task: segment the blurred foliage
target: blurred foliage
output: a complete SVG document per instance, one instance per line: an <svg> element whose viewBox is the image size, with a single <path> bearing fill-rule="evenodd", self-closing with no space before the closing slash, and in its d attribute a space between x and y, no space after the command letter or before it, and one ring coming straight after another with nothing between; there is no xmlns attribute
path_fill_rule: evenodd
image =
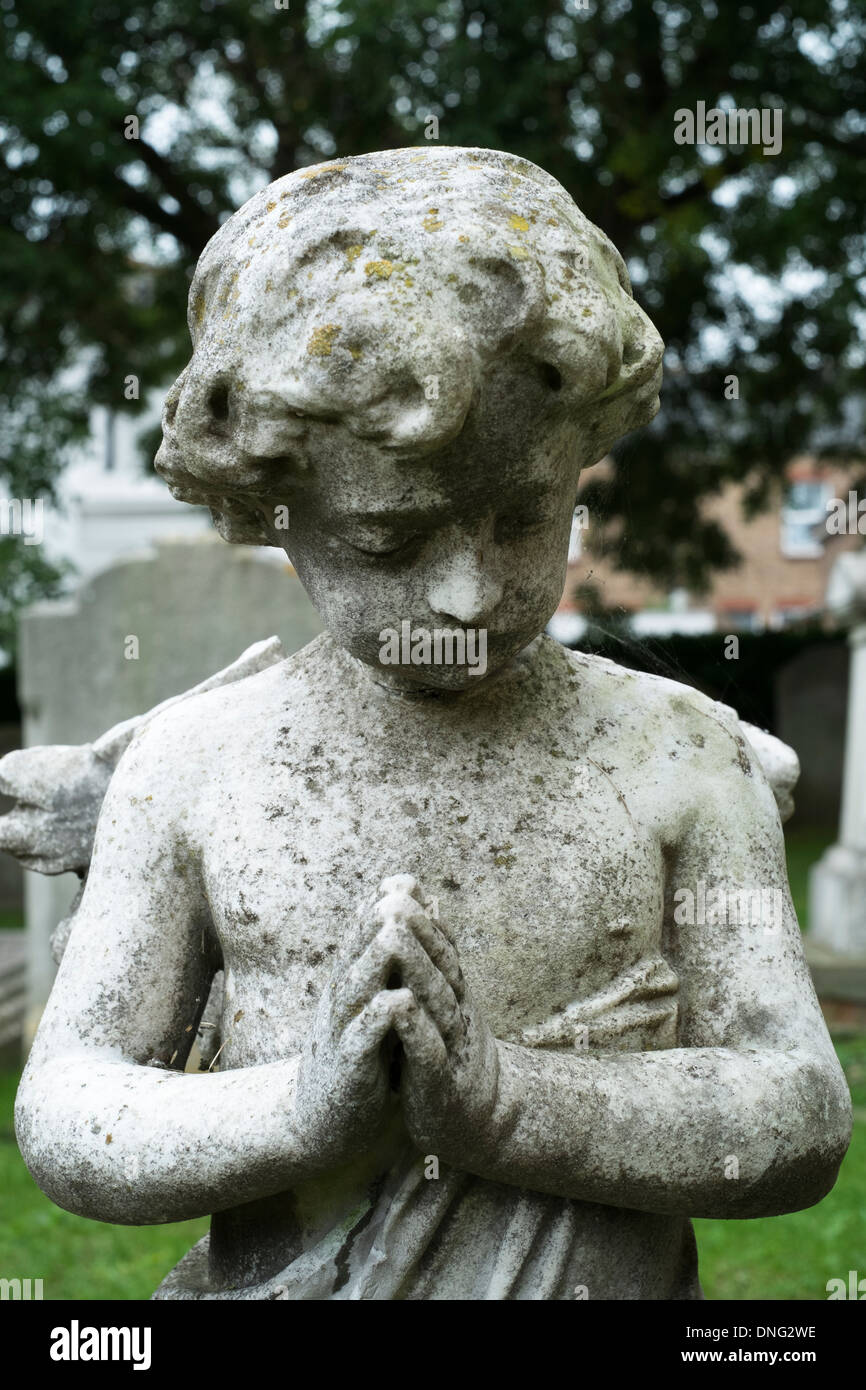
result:
<svg viewBox="0 0 866 1390"><path fill-rule="evenodd" d="M655 424L618 448L612 478L588 485L581 496L618 538L619 561L668 585L698 586L709 570L735 559L723 530L698 514L700 500L732 479L748 479L752 504L766 502L787 458L801 451L863 459L863 320L866 265L862 196L866 146L866 13L862 0L756 0L740 5L713 0L593 0L586 11L573 0L499 0L492 6L477 0L296 0L280 9L270 0L0 0L3 41L0 197L0 399L3 485L19 497L48 492L70 444L83 436L89 403L136 410L123 396L124 377L135 372L145 391L165 384L186 358L185 300L189 274L202 247L231 210L266 181L320 159L425 141L426 119L438 116L442 144L501 147L533 160L554 174L626 255L639 296L669 345L663 409ZM767 158L759 149L676 145L674 112L699 102L784 111L783 153ZM739 376L740 400L723 398L727 373ZM123 136L129 114L140 121L140 139ZM39 586L37 556L22 558Z"/></svg>
<svg viewBox="0 0 866 1390"><path fill-rule="evenodd" d="M21 608L35 601L58 596L62 593L65 577L69 569L66 565L56 566L45 559L38 544L29 546L18 536L2 536L0 540L0 650L10 658L14 657L17 645L17 615ZM9 664L0 673L0 719L5 711L14 719L17 712L17 703L10 690L14 670Z"/></svg>

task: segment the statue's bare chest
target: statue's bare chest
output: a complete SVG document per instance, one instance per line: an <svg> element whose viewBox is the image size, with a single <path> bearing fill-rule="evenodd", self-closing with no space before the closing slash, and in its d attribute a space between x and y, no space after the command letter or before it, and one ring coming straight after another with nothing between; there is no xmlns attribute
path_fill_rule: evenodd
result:
<svg viewBox="0 0 866 1390"><path fill-rule="evenodd" d="M660 946L663 880L657 837L634 816L615 773L592 757L577 761L559 747L548 755L483 739L430 740L425 744L344 735L340 743L281 741L241 775L225 776L211 791L203 838L205 886L229 975L231 1008L247 1017L257 1056L270 1050L269 1041L302 1034L330 973L336 948L359 906L375 901L383 877L410 873L454 933L464 970L499 1036L533 1023L605 988L617 974Z"/></svg>

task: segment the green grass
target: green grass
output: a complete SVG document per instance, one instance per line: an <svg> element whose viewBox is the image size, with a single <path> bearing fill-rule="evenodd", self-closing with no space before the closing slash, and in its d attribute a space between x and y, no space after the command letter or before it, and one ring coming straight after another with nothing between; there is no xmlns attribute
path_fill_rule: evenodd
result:
<svg viewBox="0 0 866 1390"><path fill-rule="evenodd" d="M785 1300L826 1299L826 1282L853 1269L866 1274L866 1036L837 1042L858 1114L853 1141L834 1190L818 1206L788 1216L748 1221L696 1221L701 1279L707 1299L760 1299ZM18 1154L12 1131L12 1109L17 1077L0 1074L0 1277L43 1278L45 1299L145 1299L174 1264L207 1229L206 1219L160 1227L119 1227L77 1218L55 1207L35 1186Z"/></svg>
<svg viewBox="0 0 866 1390"><path fill-rule="evenodd" d="M21 914L16 911L0 911L0 928L5 929L24 929L24 923Z"/></svg>
<svg viewBox="0 0 866 1390"><path fill-rule="evenodd" d="M2 1074L0 1078L0 1278L43 1278L45 1299L128 1300L147 1299L172 1266L208 1229L207 1219L156 1227L126 1227L81 1219L56 1207L37 1189L17 1151L12 1128L12 1110L18 1076Z"/></svg>
<svg viewBox="0 0 866 1390"><path fill-rule="evenodd" d="M808 882L810 869L836 837L834 830L809 827L787 828L785 835L788 871L793 902L802 931L806 931L808 926Z"/></svg>
<svg viewBox="0 0 866 1390"><path fill-rule="evenodd" d="M855 1108L854 1136L835 1187L819 1205L787 1216L747 1221L695 1221L702 1283L707 1299L761 1299L784 1300L826 1299L826 1281L839 1276L847 1281L849 1270L858 1270L860 1277L866 1276L866 1036L836 1040L836 1050L844 1067Z"/></svg>

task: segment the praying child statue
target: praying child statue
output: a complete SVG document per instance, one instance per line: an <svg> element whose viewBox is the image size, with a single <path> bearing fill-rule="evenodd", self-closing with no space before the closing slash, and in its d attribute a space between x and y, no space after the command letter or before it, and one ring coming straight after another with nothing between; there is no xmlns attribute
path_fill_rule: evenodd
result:
<svg viewBox="0 0 866 1390"><path fill-rule="evenodd" d="M809 1207L831 1189L850 1137L850 1100L809 977L789 893L779 809L759 758L733 711L688 687L563 648L543 632L561 597L579 474L657 412L663 343L633 296L621 256L554 179L527 161L497 151L439 147L387 151L301 169L262 190L226 223L202 252L188 301L193 357L168 395L157 468L176 498L209 506L225 540L283 547L327 628L299 653L170 704L134 731L108 780L83 894L18 1095L16 1132L36 1182L60 1207L100 1221L146 1225L210 1215L210 1232L165 1279L160 1299L699 1299L693 1217L761 1217ZM206 1072L184 1071L214 976L223 971L219 1054ZM682 912L701 891L717 910Z"/></svg>

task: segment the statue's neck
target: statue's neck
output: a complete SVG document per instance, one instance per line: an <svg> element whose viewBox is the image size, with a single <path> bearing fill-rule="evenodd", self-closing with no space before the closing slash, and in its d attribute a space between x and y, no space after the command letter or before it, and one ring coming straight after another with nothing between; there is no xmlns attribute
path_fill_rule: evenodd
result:
<svg viewBox="0 0 866 1390"><path fill-rule="evenodd" d="M335 650L365 684L369 685L376 694L417 704L451 703L462 706L500 692L503 686L526 677L536 665L544 637L540 634L536 638L496 671L474 678L462 689L449 689L433 685L425 686L393 667L375 666L359 659L335 643Z"/></svg>

